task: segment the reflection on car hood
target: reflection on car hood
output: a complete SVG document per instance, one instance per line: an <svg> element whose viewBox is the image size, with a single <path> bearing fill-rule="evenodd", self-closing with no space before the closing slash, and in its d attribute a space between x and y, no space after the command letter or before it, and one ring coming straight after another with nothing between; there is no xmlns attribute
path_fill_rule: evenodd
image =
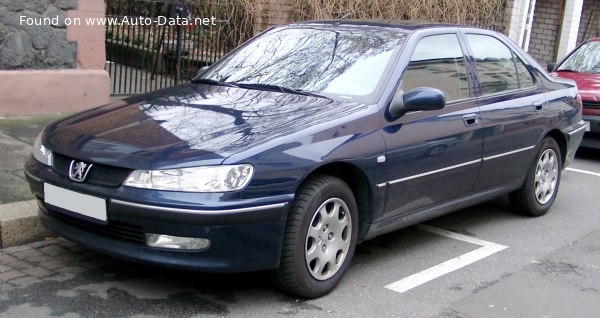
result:
<svg viewBox="0 0 600 318"><path fill-rule="evenodd" d="M46 145L55 152L78 159L136 169L150 169L179 167L220 163L231 154L245 150L254 145L279 136L283 136L321 122L361 109L364 105L334 101L326 98L198 84L186 84L139 96L75 115L48 127L45 138Z"/></svg>

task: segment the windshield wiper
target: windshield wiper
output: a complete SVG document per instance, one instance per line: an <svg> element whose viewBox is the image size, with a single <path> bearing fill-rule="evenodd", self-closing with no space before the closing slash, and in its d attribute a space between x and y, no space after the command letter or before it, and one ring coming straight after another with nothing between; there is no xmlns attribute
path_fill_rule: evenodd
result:
<svg viewBox="0 0 600 318"><path fill-rule="evenodd" d="M221 81L214 80L212 79L202 78L196 78L191 81L191 83L198 84L205 84L221 86L233 87L237 87L239 86L234 83Z"/></svg>
<svg viewBox="0 0 600 318"><path fill-rule="evenodd" d="M580 71L569 69L557 69L554 71L559 72L578 72Z"/></svg>
<svg viewBox="0 0 600 318"><path fill-rule="evenodd" d="M323 98L328 98L328 97L310 92L305 91L297 89L289 88L281 86L269 84L248 83L230 82L240 88L253 89L272 91L276 91L284 93L288 93L301 95L308 96Z"/></svg>

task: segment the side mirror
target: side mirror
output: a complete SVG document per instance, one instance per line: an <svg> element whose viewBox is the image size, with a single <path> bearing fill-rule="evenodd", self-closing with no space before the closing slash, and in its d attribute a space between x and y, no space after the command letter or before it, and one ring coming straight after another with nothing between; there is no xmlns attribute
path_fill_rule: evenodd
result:
<svg viewBox="0 0 600 318"><path fill-rule="evenodd" d="M200 75L206 71L209 67L210 66L204 66L200 68L197 73L196 76Z"/></svg>
<svg viewBox="0 0 600 318"><path fill-rule="evenodd" d="M547 71L549 72L553 72L556 67L556 63L551 62L547 64Z"/></svg>
<svg viewBox="0 0 600 318"><path fill-rule="evenodd" d="M443 109L445 107L446 101L444 93L438 89L425 87L426 88L417 88L405 94L402 90L398 90L391 103L388 110L389 114L395 118L402 116L405 113L409 111L427 111Z"/></svg>

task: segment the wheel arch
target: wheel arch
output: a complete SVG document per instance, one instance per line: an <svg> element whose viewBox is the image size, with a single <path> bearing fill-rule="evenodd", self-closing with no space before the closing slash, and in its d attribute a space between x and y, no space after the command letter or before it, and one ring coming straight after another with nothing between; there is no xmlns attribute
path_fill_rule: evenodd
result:
<svg viewBox="0 0 600 318"><path fill-rule="evenodd" d="M339 178L348 184L354 195L358 208L359 225L358 232L358 241L365 237L366 225L369 219L369 212L372 208L373 194L366 174L359 168L353 164L342 162L334 162L332 163L328 163L312 171L306 176L301 184L305 182L313 176L321 174L324 175L330 175Z"/></svg>
<svg viewBox="0 0 600 318"><path fill-rule="evenodd" d="M545 137L552 137L557 143L559 147L560 151L561 160L562 166L561 168L564 168L567 154L567 138L560 130L556 129L554 129L547 133Z"/></svg>

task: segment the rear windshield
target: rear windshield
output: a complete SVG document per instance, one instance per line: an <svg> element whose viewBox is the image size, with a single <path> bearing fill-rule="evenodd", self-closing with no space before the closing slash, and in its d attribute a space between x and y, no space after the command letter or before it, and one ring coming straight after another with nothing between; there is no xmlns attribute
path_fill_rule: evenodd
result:
<svg viewBox="0 0 600 318"><path fill-rule="evenodd" d="M249 42L211 67L202 77L208 79L224 82L249 84L274 85L324 95L335 99L350 100L358 102L374 102L383 78L395 57L397 50L405 41L407 35L395 28L360 26L362 27L307 25L276 28Z"/></svg>
<svg viewBox="0 0 600 318"><path fill-rule="evenodd" d="M600 73L600 42L593 41L585 43L581 46L566 59L556 70L559 71L568 71L584 73Z"/></svg>

